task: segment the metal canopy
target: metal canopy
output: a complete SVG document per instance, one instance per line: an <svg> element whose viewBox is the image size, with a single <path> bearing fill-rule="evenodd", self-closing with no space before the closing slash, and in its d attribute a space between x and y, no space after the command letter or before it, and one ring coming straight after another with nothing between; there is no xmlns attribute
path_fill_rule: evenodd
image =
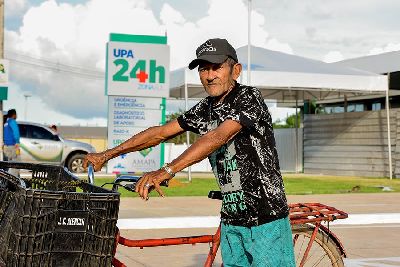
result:
<svg viewBox="0 0 400 267"><path fill-rule="evenodd" d="M253 46L251 50L251 84L260 89L265 99L275 99L279 103L294 104L296 100L312 99L316 100L341 99L346 94L357 96L369 94L373 94L384 95L388 87L386 76L343 66L338 66L319 61ZM185 86L188 86L188 98L201 98L207 96L199 80L197 71L191 71L185 67L171 72L171 82L170 97L184 98ZM247 56L247 46L237 49L238 57L240 62L246 62ZM247 64L243 64L243 72L238 82L247 84Z"/></svg>

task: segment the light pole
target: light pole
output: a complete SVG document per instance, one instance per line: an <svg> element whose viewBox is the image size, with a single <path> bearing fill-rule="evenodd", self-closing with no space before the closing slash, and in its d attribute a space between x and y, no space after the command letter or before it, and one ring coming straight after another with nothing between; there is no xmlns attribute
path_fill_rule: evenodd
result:
<svg viewBox="0 0 400 267"><path fill-rule="evenodd" d="M4 0L0 0L0 59L4 59ZM3 100L0 100L0 122L2 122L0 127L0 160L3 160L3 113Z"/></svg>
<svg viewBox="0 0 400 267"><path fill-rule="evenodd" d="M24 120L27 121L27 114L28 104L27 106L28 101L27 101L29 97L33 96L29 94L24 94L25 100L25 105L24 116Z"/></svg>
<svg viewBox="0 0 400 267"><path fill-rule="evenodd" d="M252 11L251 2L253 0L248 0L248 40L247 59L247 85L251 86L251 9Z"/></svg>

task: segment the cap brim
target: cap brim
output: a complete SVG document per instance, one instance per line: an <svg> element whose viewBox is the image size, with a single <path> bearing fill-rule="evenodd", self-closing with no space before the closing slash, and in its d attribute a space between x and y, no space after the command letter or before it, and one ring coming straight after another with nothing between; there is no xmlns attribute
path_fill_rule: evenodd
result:
<svg viewBox="0 0 400 267"><path fill-rule="evenodd" d="M205 56L200 56L200 57L191 61L188 67L191 70L197 67L200 63L204 62L208 62L216 64L219 64L225 62L228 57L229 56L223 55L203 55Z"/></svg>

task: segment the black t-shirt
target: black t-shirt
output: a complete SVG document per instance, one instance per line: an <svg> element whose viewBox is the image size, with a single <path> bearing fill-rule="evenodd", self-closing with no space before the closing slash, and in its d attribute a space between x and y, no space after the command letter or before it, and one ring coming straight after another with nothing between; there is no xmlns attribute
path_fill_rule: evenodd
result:
<svg viewBox="0 0 400 267"><path fill-rule="evenodd" d="M223 223L242 226L254 226L288 216L288 207L283 184L273 132L271 116L258 88L237 84L219 105L213 105L213 97L206 97L188 111L178 117L178 122L183 129L203 135L214 129L225 120L233 120L238 122L243 126L241 131L232 139L209 156L209 160L223 196L221 212L221 219Z"/></svg>

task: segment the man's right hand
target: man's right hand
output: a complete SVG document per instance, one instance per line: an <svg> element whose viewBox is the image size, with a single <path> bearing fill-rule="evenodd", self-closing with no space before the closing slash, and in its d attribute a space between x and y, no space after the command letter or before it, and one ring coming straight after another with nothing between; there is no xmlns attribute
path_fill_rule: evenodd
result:
<svg viewBox="0 0 400 267"><path fill-rule="evenodd" d="M90 153L86 155L84 159L83 166L86 170L89 162L90 163L93 165L94 171L100 171L102 167L107 160L107 158L104 152L99 152L101 153Z"/></svg>

